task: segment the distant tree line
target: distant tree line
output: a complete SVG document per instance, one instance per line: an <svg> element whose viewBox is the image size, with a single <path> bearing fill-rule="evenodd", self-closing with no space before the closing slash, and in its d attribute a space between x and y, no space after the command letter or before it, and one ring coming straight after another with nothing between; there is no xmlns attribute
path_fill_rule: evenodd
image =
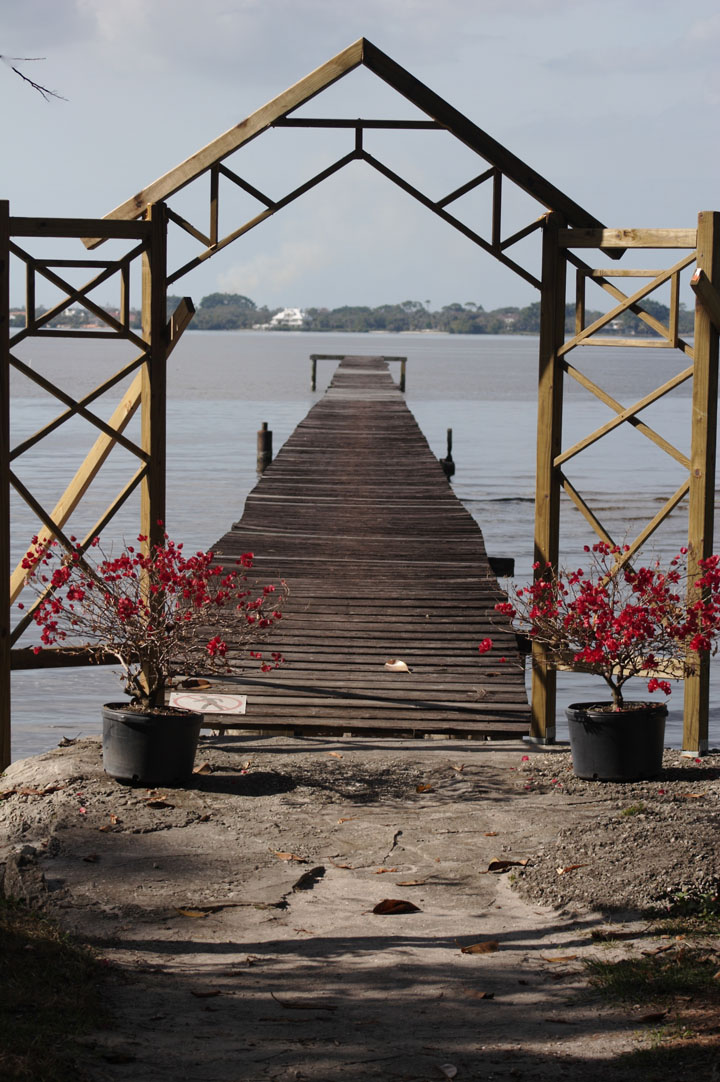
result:
<svg viewBox="0 0 720 1082"><path fill-rule="evenodd" d="M408 300L397 304L386 304L376 307L347 305L332 309L312 307L305 310L306 320L305 330L317 332L379 332L430 331L459 334L538 334L540 327L540 302L523 307L507 306L487 311L480 304L454 302L434 311L419 301ZM235 294L213 293L200 302L191 326L196 329L221 330L250 328L266 323L281 309L260 307L247 297ZM630 311L626 311L602 332L622 336L651 335L656 332ZM643 304L644 309L666 326L669 319L669 308L661 303L648 299ZM679 333L692 334L694 314L680 305ZM566 331L572 334L575 324L575 306L569 303L566 307ZM586 326L602 315L601 311L586 310L585 317ZM168 298L171 311L181 298Z"/></svg>
<svg viewBox="0 0 720 1082"><path fill-rule="evenodd" d="M507 306L488 311L474 302L452 303L434 311L421 302L409 300L396 304L374 306L343 306L336 308L309 308L305 310L306 322L304 330L318 332L441 332L453 334L538 334L540 327L540 302L523 307ZM268 323L280 308L258 307L254 301L243 295L216 292L203 297L189 328L199 330L229 330L250 329ZM652 328L627 309L600 333L621 336L654 335ZM76 305L52 321L50 327L79 327L95 325L97 317ZM669 308L661 303L648 299L643 302L644 309L664 325L668 324ZM679 330L682 335L693 334L694 313L680 304ZM569 303L566 307L566 333L573 334L575 325L575 306ZM600 317L601 311L585 310L585 327ZM11 325L24 326L24 314L17 310L11 314ZM172 313L180 302L181 297L170 295L168 299L168 314ZM132 311L131 325L140 326L140 312Z"/></svg>

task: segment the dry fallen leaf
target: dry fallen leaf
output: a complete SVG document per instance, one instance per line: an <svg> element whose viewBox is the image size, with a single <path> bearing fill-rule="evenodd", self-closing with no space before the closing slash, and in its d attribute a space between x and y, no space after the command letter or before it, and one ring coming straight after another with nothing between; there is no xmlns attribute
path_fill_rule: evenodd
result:
<svg viewBox="0 0 720 1082"><path fill-rule="evenodd" d="M277 858L286 861L292 861L300 863L307 863L307 859L291 852L276 851L272 851Z"/></svg>
<svg viewBox="0 0 720 1082"><path fill-rule="evenodd" d="M461 953L470 954L480 954L493 953L499 951L499 942L496 940L485 940L461 947Z"/></svg>
<svg viewBox="0 0 720 1082"><path fill-rule="evenodd" d="M385 867L382 867L375 870L374 874L378 875L381 874L397 872L397 867L393 867L389 868Z"/></svg>
<svg viewBox="0 0 720 1082"><path fill-rule="evenodd" d="M122 822L121 818L117 814L111 813L109 817L110 819L110 825L116 825Z"/></svg>
<svg viewBox="0 0 720 1082"><path fill-rule="evenodd" d="M310 890L314 888L316 884L325 874L325 866L317 866L304 873L292 886L292 891L305 890Z"/></svg>
<svg viewBox="0 0 720 1082"><path fill-rule="evenodd" d="M405 900L393 899L384 899L375 906L372 910L373 914L382 915L393 915L420 912L420 909L411 902Z"/></svg>
<svg viewBox="0 0 720 1082"><path fill-rule="evenodd" d="M209 761L205 761L198 766L194 768L193 773L201 775L207 775L213 773L213 768Z"/></svg>
<svg viewBox="0 0 720 1082"><path fill-rule="evenodd" d="M353 821L359 817L345 817L343 818L338 819L338 824L341 824L349 821Z"/></svg>
<svg viewBox="0 0 720 1082"><path fill-rule="evenodd" d="M178 907L174 908L178 915L188 918L203 918L208 916L211 910L205 909L179 908Z"/></svg>
<svg viewBox="0 0 720 1082"><path fill-rule="evenodd" d="M416 792L419 793L434 792L433 786L429 784L420 784L416 786Z"/></svg>
<svg viewBox="0 0 720 1082"><path fill-rule="evenodd" d="M487 870L490 872L501 873L512 867L517 866L525 867L529 862L529 857L522 860L515 860L499 858L494 858L490 863Z"/></svg>
<svg viewBox="0 0 720 1082"><path fill-rule="evenodd" d="M578 954L569 954L571 955L557 956L543 957L543 961L551 963L563 963L575 960L578 958Z"/></svg>
<svg viewBox="0 0 720 1082"><path fill-rule="evenodd" d="M210 998L222 995L222 991L219 989L210 989L206 990L198 989L189 989L192 995L198 998Z"/></svg>
<svg viewBox="0 0 720 1082"><path fill-rule="evenodd" d="M331 751L327 753L330 756L340 759L344 758L342 754L336 751Z"/></svg>
<svg viewBox="0 0 720 1082"><path fill-rule="evenodd" d="M340 869L351 870L355 870L353 865L346 863L339 863L332 860L329 862L335 867Z"/></svg>
<svg viewBox="0 0 720 1082"><path fill-rule="evenodd" d="M556 871L558 875L568 874L567 873L578 869L582 867L587 866L587 862L582 863L573 864L563 867L557 867Z"/></svg>
<svg viewBox="0 0 720 1082"><path fill-rule="evenodd" d="M409 879L411 880L399 881L394 885L403 886L413 886L424 885L428 883L428 879Z"/></svg>
<svg viewBox="0 0 720 1082"><path fill-rule="evenodd" d="M384 668L396 672L410 672L412 671L403 660L397 659L390 659L385 662Z"/></svg>
<svg viewBox="0 0 720 1082"><path fill-rule="evenodd" d="M451 763L450 765L451 769L459 773L464 771L465 764L455 764Z"/></svg>
<svg viewBox="0 0 720 1082"><path fill-rule="evenodd" d="M650 1012L634 1018L633 1021L644 1023L653 1023L662 1021L669 1015L667 1010Z"/></svg>
<svg viewBox="0 0 720 1082"><path fill-rule="evenodd" d="M691 792L682 793L678 794L679 798L694 799L701 799L705 794Z"/></svg>
<svg viewBox="0 0 720 1082"><path fill-rule="evenodd" d="M467 989L463 994L469 998L484 1000L490 1000L494 999L495 995L493 992L481 991L473 989Z"/></svg>
<svg viewBox="0 0 720 1082"><path fill-rule="evenodd" d="M271 991L271 998L281 1006L287 1009L298 1010L321 1010L334 1011L338 1009L338 1005L324 1004L316 1000L309 1000L308 1002L292 1001L288 1001L280 999Z"/></svg>
<svg viewBox="0 0 720 1082"><path fill-rule="evenodd" d="M490 832L485 832L484 835L486 837L493 837L498 836L498 832L494 831L488 831Z"/></svg>
<svg viewBox="0 0 720 1082"><path fill-rule="evenodd" d="M84 862L93 863L97 863L100 859L98 853L91 853L82 858Z"/></svg>

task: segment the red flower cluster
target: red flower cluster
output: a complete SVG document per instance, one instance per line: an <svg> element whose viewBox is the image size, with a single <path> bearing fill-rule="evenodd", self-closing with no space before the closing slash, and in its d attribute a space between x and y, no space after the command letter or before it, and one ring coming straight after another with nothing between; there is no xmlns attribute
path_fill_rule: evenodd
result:
<svg viewBox="0 0 720 1082"><path fill-rule="evenodd" d="M688 583L687 549L683 549L664 569L658 561L649 567L634 568L620 560L629 550L601 542L584 548L591 558L589 568L555 574L550 566L535 565L536 579L530 586L514 589L510 599L495 606L497 611L511 617L516 627L544 647L550 662L601 676L609 686L617 709L622 705L622 686L633 676L648 676L648 691L670 694L671 684L656 674L678 677L692 672L696 655L711 650L720 632L720 556L699 561L701 576Z"/></svg>
<svg viewBox="0 0 720 1082"><path fill-rule="evenodd" d="M230 571L215 562L213 553L198 552L188 557L166 534L164 543L147 552L128 545L117 555L106 555L95 538L90 547L99 554L91 563L79 543L68 554L55 542L46 548L36 538L21 564L40 598L33 614L43 646L69 642L99 655L115 655L123 669L123 682L132 699L147 706L162 702L165 685L172 674L194 672L207 668L231 671L239 665L243 649L255 645L282 616L275 584L250 588L246 574L253 566L253 553L244 553ZM279 652L261 666L263 672L277 667L283 660ZM248 651L251 657L262 660L262 652L254 648ZM231 644L234 665L227 659ZM280 583L280 594L286 594L285 583Z"/></svg>

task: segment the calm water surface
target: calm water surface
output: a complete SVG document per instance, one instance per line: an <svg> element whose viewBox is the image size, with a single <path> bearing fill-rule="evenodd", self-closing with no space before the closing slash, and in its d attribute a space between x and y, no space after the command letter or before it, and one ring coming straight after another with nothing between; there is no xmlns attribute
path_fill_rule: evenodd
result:
<svg viewBox="0 0 720 1082"><path fill-rule="evenodd" d="M527 578L532 563L536 416L537 340L529 336L363 335L188 331L170 360L168 414L168 530L190 547L207 549L241 516L245 498L255 483L255 432L265 420L273 431L276 451L322 394L337 364L318 362L318 391L310 392L310 352L407 355L407 399L435 455L445 456L447 428L453 429L454 490L482 527L489 554L515 557L517 579ZM567 474L617 540L632 539L683 481L682 469L630 426L624 425L568 464ZM99 703L117 697L118 684L110 669L13 674L13 759L54 747L60 737L99 732ZM18 354L36 370L53 378L72 396L86 394L132 358L117 344L55 340L24 342ZM572 362L627 406L684 367L681 356L667 350L576 349ZM15 461L16 473L50 509L94 441L95 433L82 419L73 421ZM134 470L132 455L117 447L68 528L79 535L87 532ZM58 413L57 402L17 374L13 379L12 435L14 444L50 422ZM645 412L644 419L685 453L689 451L690 387L687 383ZM564 422L564 447L608 421L611 411L569 380ZM593 540L584 519L572 508L563 509L562 548L564 563L581 565L583 545ZM560 674L559 706L604 695L603 685L582 674ZM656 536L654 551L673 555L686 540L686 511L682 506ZM12 504L14 556L19 559L38 523L17 497ZM138 520L137 502L130 501L106 536L134 538ZM678 687L672 698L667 742L680 745L682 723L682 691ZM711 743L720 743L720 666L715 666L712 689ZM117 388L91 407L108 418L120 395Z"/></svg>

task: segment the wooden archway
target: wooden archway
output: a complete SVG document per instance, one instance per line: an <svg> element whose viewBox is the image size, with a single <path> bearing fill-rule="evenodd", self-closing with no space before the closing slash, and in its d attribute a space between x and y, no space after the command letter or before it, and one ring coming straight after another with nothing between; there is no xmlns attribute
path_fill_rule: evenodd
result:
<svg viewBox="0 0 720 1082"><path fill-rule="evenodd" d="M12 485L37 514L45 538L67 543L62 528L115 443L124 444L138 458L138 470L88 534L88 540L104 526L138 484L142 490L140 530L153 541L165 516L165 367L169 354L194 313L189 298L167 323L165 300L167 287L349 164L360 160L533 286L541 295L535 558L557 564L560 539L560 498L564 491L602 539L609 535L562 468L566 462L620 423L630 423L687 467L688 480L631 545L634 552L681 501L689 504L688 540L696 559L711 553L713 536L720 266L717 213L701 213L697 230L611 230L367 40L361 39L99 220L12 218L7 203L0 203L0 346L3 413L0 429L1 506L0 558L10 564L9 491ZM26 447L9 447L9 369L23 366L11 351L24 337L57 334L87 336L87 332L47 331L48 320L77 300L94 312L104 329L95 334L129 340L140 350L131 365L79 402L46 380L46 387L66 408L50 428L79 413L100 430L96 445L53 510L45 509L12 472L12 462ZM637 345L597 334L618 312L631 310L653 329L653 346L675 349L692 363L675 379L638 403L625 407L566 360L574 348L600 341L605 345ZM272 127L347 129L351 141L347 152L328 167L280 197L259 190L225 161ZM364 134L377 128L389 130L439 130L449 133L478 157L478 172L439 200L430 197L366 150ZM422 120L362 119L295 116L298 109L362 65L428 117ZM13 646L30 620L31 609L14 628L10 627L10 605L23 585L21 567L0 587L0 769L10 761L10 669L36 664L78 664L78 657L45 651L36 660ZM641 420L641 411L686 379L693 379L693 429L691 458L681 455ZM577 380L615 412L617 418L570 449L562 446L563 387L566 376ZM22 237L80 237L91 251L110 238L127 241L128 251L118 259L47 260L23 250ZM686 684L684 748L697 753L707 748L708 668L705 662ZM541 742L555 739L555 675L539 650L533 660L533 736ZM633 249L687 249L682 260L661 271L592 268L575 254L578 249L595 249L616 262ZM172 208L173 196L208 176L210 181L208 222L201 229ZM507 235L503 228L503 184L517 185L538 204L539 215ZM259 211L224 235L220 235L220 202L227 185L236 186L257 201ZM697 295L694 347L678 335L679 275L694 265L697 269L692 283ZM492 187L491 212L485 229L470 226L450 210L458 199L484 184ZM24 264L27 284L26 326L11 336L9 324L10 256ZM92 401L134 368L137 377L108 423L102 421L90 409ZM618 301L609 316L585 326L585 284L592 280ZM178 267L167 267L167 229L181 229L199 244L198 254ZM114 275L123 280L119 319L87 296L91 290ZM129 326L130 265L142 260L142 331L138 335ZM643 298L669 280L672 284L671 314L667 327L642 308ZM38 274L65 290L64 299L37 319L33 288ZM521 262L512 249L536 232L543 243L541 277ZM576 268L576 329L567 341L564 328L568 266ZM139 405L142 411L141 443L136 447L122 435L126 423ZM86 267L91 272L88 282L79 289L63 278L62 267ZM617 277L645 277L642 289L626 294L613 283Z"/></svg>

